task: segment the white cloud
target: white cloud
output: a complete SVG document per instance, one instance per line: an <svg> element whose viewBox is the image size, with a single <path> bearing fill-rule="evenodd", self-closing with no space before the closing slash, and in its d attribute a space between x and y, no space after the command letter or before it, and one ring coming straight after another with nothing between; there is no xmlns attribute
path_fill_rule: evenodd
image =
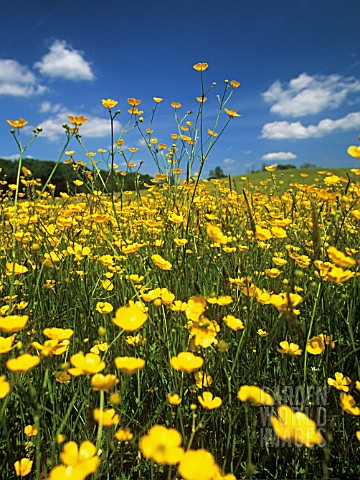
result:
<svg viewBox="0 0 360 480"><path fill-rule="evenodd" d="M226 158L223 160L223 164L229 166L229 165L233 165L235 162L235 160L230 158Z"/></svg>
<svg viewBox="0 0 360 480"><path fill-rule="evenodd" d="M360 112L353 112L340 119L335 120L327 119L321 120L318 124L305 126L300 121L294 122L281 121L268 123L263 126L261 134L261 138L280 140L287 139L304 139L312 137L322 137L331 133L337 130L345 131L348 130L358 130L360 127Z"/></svg>
<svg viewBox="0 0 360 480"><path fill-rule="evenodd" d="M43 101L40 106L39 108L39 112L42 113L47 113L51 112L52 113L56 113L62 111L64 111L64 107L60 104L52 104L51 102L47 101Z"/></svg>
<svg viewBox="0 0 360 480"><path fill-rule="evenodd" d="M45 138L51 141L57 141L60 137L65 137L63 125L65 123L72 127L72 125L66 115L78 115L71 112L64 113L64 107L62 111L53 116L46 119L39 124L43 128L39 138ZM91 137L92 138L103 138L110 135L110 128L108 119L97 117L89 117L85 114L88 119L80 128L79 133L85 138ZM121 123L114 119L114 130L121 130ZM33 127L29 127L31 130Z"/></svg>
<svg viewBox="0 0 360 480"><path fill-rule="evenodd" d="M262 157L263 160L268 161L283 161L292 160L297 158L297 156L291 152L273 152L265 154Z"/></svg>
<svg viewBox="0 0 360 480"><path fill-rule="evenodd" d="M110 127L109 120L99 117L91 117L85 124L81 126L80 131L81 135L84 137L100 138L110 136ZM115 119L113 123L115 132L121 130L121 123Z"/></svg>
<svg viewBox="0 0 360 480"><path fill-rule="evenodd" d="M38 62L33 66L38 69L43 74L55 78L61 78L69 80L93 80L94 78L90 63L83 58L83 53L74 49L64 41L59 40L55 40L50 47L49 52Z"/></svg>
<svg viewBox="0 0 360 480"><path fill-rule="evenodd" d="M7 95L17 97L26 97L43 93L47 88L39 84L35 76L27 66L22 65L15 60L11 59L0 59L0 95Z"/></svg>
<svg viewBox="0 0 360 480"><path fill-rule="evenodd" d="M19 153L16 153L8 156L0 155L0 158L7 160L15 161L19 160ZM33 157L29 155L27 155L22 159L32 159Z"/></svg>
<svg viewBox="0 0 360 480"><path fill-rule="evenodd" d="M146 140L143 138L141 138L137 140L137 146L140 147L146 146Z"/></svg>
<svg viewBox="0 0 360 480"><path fill-rule="evenodd" d="M329 108L334 109L343 103L351 93L360 92L360 81L353 77L345 77L335 74L327 76L321 75L317 75L311 76L305 73L301 73L297 78L290 80L288 84L283 84L278 80L271 85L267 91L262 94L264 101L272 105L270 111L276 113L282 116L299 117L311 114L316 114Z"/></svg>

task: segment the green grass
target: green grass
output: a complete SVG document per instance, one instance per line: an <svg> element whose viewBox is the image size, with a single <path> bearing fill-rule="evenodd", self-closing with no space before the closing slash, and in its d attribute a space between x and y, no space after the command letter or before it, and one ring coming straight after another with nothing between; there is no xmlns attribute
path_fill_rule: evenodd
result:
<svg viewBox="0 0 360 480"><path fill-rule="evenodd" d="M277 171L273 172L273 175L279 188L282 192L294 187L290 184L298 183L306 185L318 185L328 172L348 180L348 174L353 181L355 176L349 169L339 168L319 169L296 169ZM236 188L240 191L250 185L262 188L261 182L269 180L272 176L271 172L264 171L266 172L259 172L242 175L239 175L232 177L232 187ZM224 181L225 186L229 184L228 180ZM318 172L327 172L320 174ZM306 177L301 175L307 175Z"/></svg>

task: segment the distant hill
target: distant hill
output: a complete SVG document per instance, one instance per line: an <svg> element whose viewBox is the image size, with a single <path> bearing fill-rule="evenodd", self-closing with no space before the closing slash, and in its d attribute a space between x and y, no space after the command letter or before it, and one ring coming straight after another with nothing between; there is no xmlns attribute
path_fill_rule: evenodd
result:
<svg viewBox="0 0 360 480"><path fill-rule="evenodd" d="M328 174L333 174L345 179L346 182L349 179L354 182L360 178L352 172L351 169L339 168L328 168L320 167L318 168L304 168L284 170L278 170L274 172L275 176L275 182L281 192L286 190L291 187L292 184L299 183L309 185L321 185L323 178ZM232 184L235 184L239 191L251 185L262 188L264 188L264 181L270 186L273 183L271 179L273 175L269 172L265 171L236 176L232 178Z"/></svg>

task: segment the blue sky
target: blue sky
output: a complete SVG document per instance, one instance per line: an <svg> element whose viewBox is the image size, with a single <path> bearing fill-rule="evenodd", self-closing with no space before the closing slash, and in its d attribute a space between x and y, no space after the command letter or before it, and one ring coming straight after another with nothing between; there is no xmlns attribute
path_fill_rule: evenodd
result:
<svg viewBox="0 0 360 480"><path fill-rule="evenodd" d="M217 105L216 95L221 94L225 79L241 81L227 106L242 115L232 120L224 134L212 151L205 169L205 174L219 164L227 174L245 173L262 165L284 162L299 165L309 162L325 168L340 166L357 167L357 162L345 152L349 145L357 144L360 131L360 5L358 0L224 0L220 1L208 0L138 0L76 1L64 0L60 2L19 0L5 3L1 6L0 55L0 157L13 158L17 151L5 119L25 118L30 124L23 129L24 140L31 138L31 128L41 125L44 130L26 154L35 158L56 160L64 144L63 123L67 121L67 115L83 115L90 118L82 128L83 140L88 150L108 149L110 144L108 114L100 100L108 98L118 100L121 113L116 119L117 134L129 119L127 97L141 98L145 129L150 119L154 96L165 99L158 107L153 128L159 142L171 145L170 133L177 132L171 102L179 102L183 105L178 115L199 107L195 97L201 95L200 76L192 67L196 62L207 62L210 66L204 73L204 86L217 82L204 106L204 126L213 129ZM125 147L137 147L133 161L144 161L141 172L155 173L156 169L139 135L133 132L125 138ZM74 139L69 148L75 150L75 160L88 159ZM220 121L225 122L227 117L224 112Z"/></svg>

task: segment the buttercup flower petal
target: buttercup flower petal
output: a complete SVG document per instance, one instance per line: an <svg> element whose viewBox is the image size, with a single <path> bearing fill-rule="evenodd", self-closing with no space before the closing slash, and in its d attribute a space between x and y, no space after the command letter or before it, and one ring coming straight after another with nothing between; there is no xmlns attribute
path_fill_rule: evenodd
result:
<svg viewBox="0 0 360 480"><path fill-rule="evenodd" d="M15 471L17 476L19 477L23 477L27 475L31 472L32 468L33 462L31 459L27 458L23 458L19 461L16 461L14 465Z"/></svg>
<svg viewBox="0 0 360 480"><path fill-rule="evenodd" d="M175 370L179 370L183 372L190 373L196 370L202 366L204 362L203 358L195 355L190 352L180 352L176 357L172 357L170 361L171 365Z"/></svg>
<svg viewBox="0 0 360 480"><path fill-rule="evenodd" d="M7 381L5 376L0 376L0 399L5 398L8 394L10 391L10 383Z"/></svg>
<svg viewBox="0 0 360 480"><path fill-rule="evenodd" d="M143 326L146 321L148 317L144 310L137 305L133 303L128 306L121 307L116 311L115 316L112 320L114 324L126 331L133 331L137 330Z"/></svg>
<svg viewBox="0 0 360 480"><path fill-rule="evenodd" d="M275 432L282 440L290 440L296 444L301 444L311 448L315 444L322 444L323 439L320 433L317 429L315 422L307 417L305 413L299 411L294 414L290 407L286 405L278 406L278 417L272 416L271 418L271 422Z"/></svg>
<svg viewBox="0 0 360 480"><path fill-rule="evenodd" d="M183 456L178 467L178 471L184 480L213 480L217 472L217 466L213 457L210 452L204 449L194 450L189 449Z"/></svg>
<svg viewBox="0 0 360 480"><path fill-rule="evenodd" d="M260 404L272 406L274 401L271 395L267 393L258 386L253 386L243 385L238 392L238 398L243 402L249 401L255 404Z"/></svg>
<svg viewBox="0 0 360 480"><path fill-rule="evenodd" d="M145 360L144 360L140 358L130 357L124 356L126 357L116 357L114 361L116 368L129 375L132 375L144 368L145 364Z"/></svg>
<svg viewBox="0 0 360 480"><path fill-rule="evenodd" d="M140 450L144 457L151 458L155 463L173 465L178 463L184 454L184 450L180 446L182 442L182 436L177 430L160 425L155 425L150 429L149 433L143 436L140 441Z"/></svg>
<svg viewBox="0 0 360 480"><path fill-rule="evenodd" d="M13 359L8 360L6 363L7 369L13 371L13 372L24 373L28 371L38 365L40 361L40 357L36 356L33 356L29 354L23 354L18 357Z"/></svg>
<svg viewBox="0 0 360 480"><path fill-rule="evenodd" d="M28 321L28 316L26 315L9 315L5 317L0 317L0 330L4 332L9 333L17 332L25 328L26 325Z"/></svg>
<svg viewBox="0 0 360 480"><path fill-rule="evenodd" d="M360 159L360 147L354 146L350 146L347 151L348 154L355 158L356 158Z"/></svg>

